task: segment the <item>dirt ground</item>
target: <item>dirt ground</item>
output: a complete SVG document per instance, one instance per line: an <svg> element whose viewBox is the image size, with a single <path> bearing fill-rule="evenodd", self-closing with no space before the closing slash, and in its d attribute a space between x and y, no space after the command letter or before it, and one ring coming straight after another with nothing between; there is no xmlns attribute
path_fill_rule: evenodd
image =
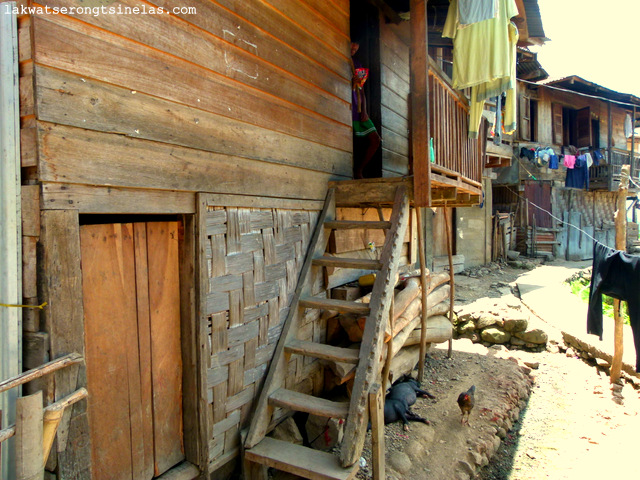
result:
<svg viewBox="0 0 640 480"><path fill-rule="evenodd" d="M498 346L487 348L466 340L454 340L452 358L447 357L447 343L439 345L429 350L422 386L436 396L435 400L419 398L412 410L430 421L430 426L412 421L409 433L399 423L385 426L386 479L397 480L407 477L442 480L475 478L482 480L577 479L586 480L598 478L609 472L620 478L637 478L638 467L633 452L635 435L640 434L640 393L629 384L624 387L624 405L617 405L612 400L608 375L579 358L555 339L561 338L549 325L550 345L546 351L539 353L511 350ZM492 264L489 268L473 270L470 275L456 275L456 305L462 305L486 296L497 297L508 293L516 278L526 270ZM461 414L455 399L472 385L476 385L476 404L470 419L471 426L460 425ZM367 440L358 479L371 478L371 457Z"/></svg>

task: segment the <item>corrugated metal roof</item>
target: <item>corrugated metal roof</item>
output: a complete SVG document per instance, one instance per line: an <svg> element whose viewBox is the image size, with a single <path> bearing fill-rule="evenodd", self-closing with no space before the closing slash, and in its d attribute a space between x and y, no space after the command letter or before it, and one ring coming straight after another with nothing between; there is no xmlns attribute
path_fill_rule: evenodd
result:
<svg viewBox="0 0 640 480"><path fill-rule="evenodd" d="M529 37L546 38L543 27L542 20L538 3L538 0L523 0L524 5L526 13L527 25Z"/></svg>
<svg viewBox="0 0 640 480"><path fill-rule="evenodd" d="M617 92L576 75L572 75L563 78L550 81L542 84L561 88L579 93L601 97L620 102L638 105L640 105L640 98L630 94Z"/></svg>

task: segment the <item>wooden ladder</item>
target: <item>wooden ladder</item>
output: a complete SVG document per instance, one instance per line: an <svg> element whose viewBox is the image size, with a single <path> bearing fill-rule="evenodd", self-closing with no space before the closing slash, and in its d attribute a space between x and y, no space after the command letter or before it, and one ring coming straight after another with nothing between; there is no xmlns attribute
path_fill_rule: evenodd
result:
<svg viewBox="0 0 640 480"><path fill-rule="evenodd" d="M330 188L311 241L290 308L244 442L245 478L263 478L265 465L311 479L338 479L347 480L354 477L358 469L357 461L361 455L367 430L367 406L369 391L380 375L380 360L386 324L397 275L398 265L409 216L409 201L405 185L396 188L390 221L336 221L335 188ZM350 402L336 402L284 389L288 361L291 354L303 355L331 361L357 364ZM340 458L331 454L265 437L271 423L275 407L346 420ZM315 309L355 313L367 316L360 351L296 339L298 322L306 309ZM311 266L378 270L369 304L311 296ZM331 230L354 229L385 229L386 236L379 260L338 258L324 255Z"/></svg>

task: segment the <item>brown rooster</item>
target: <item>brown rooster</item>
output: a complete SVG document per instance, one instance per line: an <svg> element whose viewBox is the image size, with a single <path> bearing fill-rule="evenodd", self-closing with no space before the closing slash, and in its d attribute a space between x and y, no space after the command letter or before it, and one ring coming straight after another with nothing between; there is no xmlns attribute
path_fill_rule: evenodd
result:
<svg viewBox="0 0 640 480"><path fill-rule="evenodd" d="M461 424L465 425L465 413L466 415L466 424L469 425L469 417L472 409L473 409L475 402L474 396L475 392L475 385L473 385L465 392L461 393L458 397L457 402L461 410L462 414Z"/></svg>

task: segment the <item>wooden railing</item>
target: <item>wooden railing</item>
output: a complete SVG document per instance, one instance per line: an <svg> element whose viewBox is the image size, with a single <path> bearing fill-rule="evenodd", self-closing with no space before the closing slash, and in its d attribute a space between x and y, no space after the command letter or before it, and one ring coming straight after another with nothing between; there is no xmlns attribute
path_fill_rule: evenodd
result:
<svg viewBox="0 0 640 480"><path fill-rule="evenodd" d="M640 183L640 153L635 152L632 156L631 151L614 148L612 148L610 157L608 150L603 149L604 161L601 165L591 167L589 171L590 183L590 189L605 189L612 191L617 189L620 179L622 165L632 165L631 170L631 179L637 183Z"/></svg>
<svg viewBox="0 0 640 480"><path fill-rule="evenodd" d="M479 146L479 139L468 139L469 111L469 105L465 96L452 88L446 76L430 58L429 79L430 116L431 133L435 155L435 164L460 174L467 179L481 183L482 167L481 150Z"/></svg>

